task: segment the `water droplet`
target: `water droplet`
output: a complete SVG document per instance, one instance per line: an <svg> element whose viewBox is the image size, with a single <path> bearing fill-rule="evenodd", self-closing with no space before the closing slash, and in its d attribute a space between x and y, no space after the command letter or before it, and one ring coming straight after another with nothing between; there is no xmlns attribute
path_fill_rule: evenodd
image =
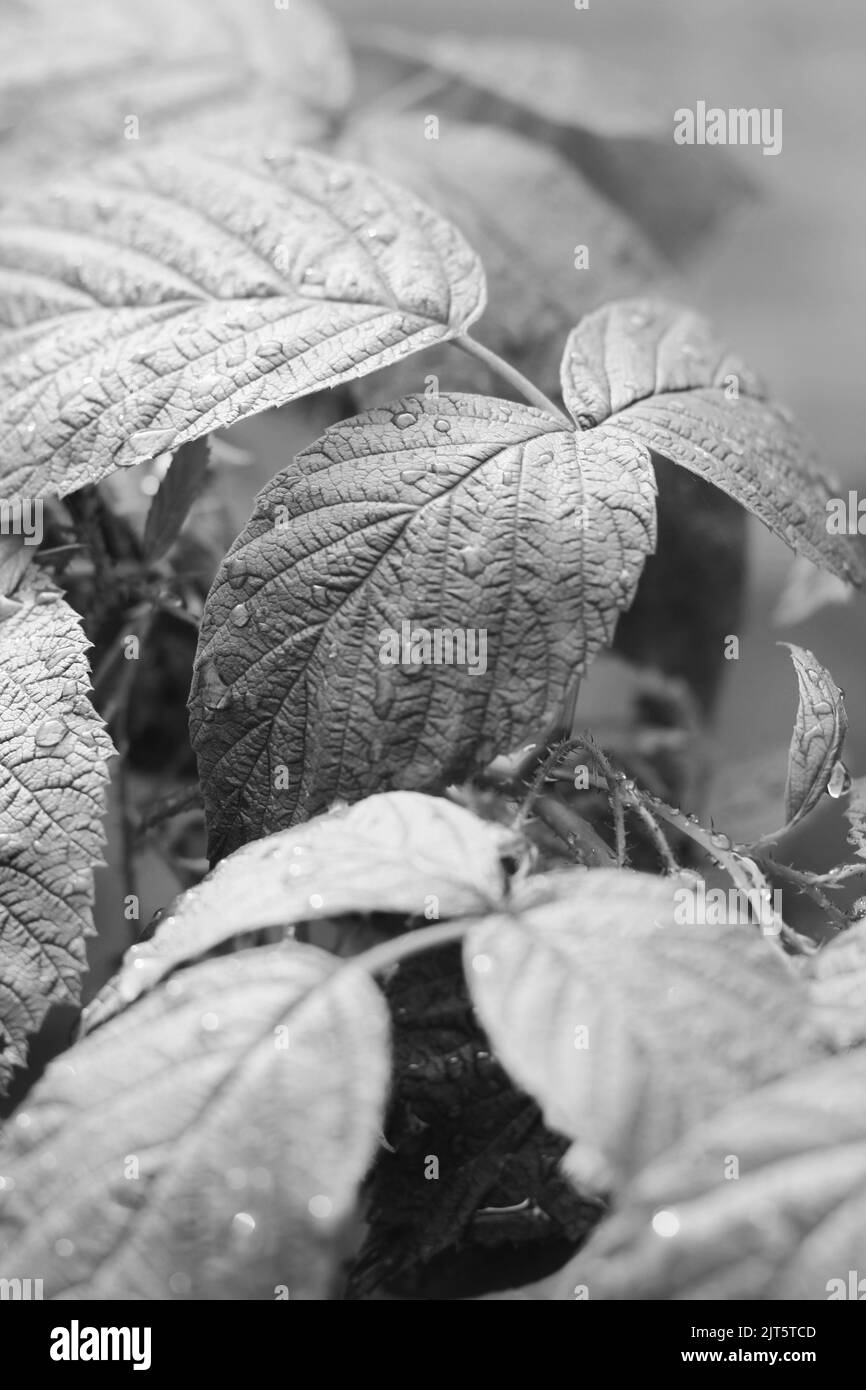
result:
<svg viewBox="0 0 866 1390"><path fill-rule="evenodd" d="M212 1012L208 1012L201 1016L200 1025L203 1031L210 1032L214 1032L218 1030L219 1026L219 1016Z"/></svg>
<svg viewBox="0 0 866 1390"><path fill-rule="evenodd" d="M464 572L470 577L474 578L483 571L485 563L478 549L473 546L464 546L459 552Z"/></svg>
<svg viewBox="0 0 866 1390"><path fill-rule="evenodd" d="M729 836L723 833L717 832L710 835L710 843L715 847L720 849L731 850L732 844Z"/></svg>
<svg viewBox="0 0 866 1390"><path fill-rule="evenodd" d="M417 422L417 416L409 412L400 412L393 417L393 422L400 430L405 429L410 427Z"/></svg>
<svg viewBox="0 0 866 1390"><path fill-rule="evenodd" d="M306 285L310 285L315 286L324 284L325 278L324 272L318 267L314 266L308 266L304 272L302 282Z"/></svg>
<svg viewBox="0 0 866 1390"><path fill-rule="evenodd" d="M133 466L137 459L152 458L172 448L175 438L174 430L162 429L149 429L135 432L129 439L128 447L137 458L127 459L119 458L114 461L121 466Z"/></svg>
<svg viewBox="0 0 866 1390"><path fill-rule="evenodd" d="M249 1212L236 1212L232 1219L231 1226L232 1235L236 1237L243 1237L248 1236L254 1232L256 1228L256 1220Z"/></svg>
<svg viewBox="0 0 866 1390"><path fill-rule="evenodd" d="M852 780L851 776L843 762L837 761L833 767L827 787L827 793L834 799L838 799L850 790Z"/></svg>
<svg viewBox="0 0 866 1390"><path fill-rule="evenodd" d="M36 746L44 748L52 748L62 741L67 731L65 725L58 720L51 719L43 722L36 731L35 738Z"/></svg>
<svg viewBox="0 0 866 1390"><path fill-rule="evenodd" d="M441 433L446 433L450 431L451 426L451 422L443 418L439 418L434 423L435 430Z"/></svg>
<svg viewBox="0 0 866 1390"><path fill-rule="evenodd" d="M249 621L250 615L245 604L239 602L231 611L230 616L230 620L234 626L241 627L245 626Z"/></svg>
<svg viewBox="0 0 866 1390"><path fill-rule="evenodd" d="M25 450L29 449L33 441L36 429L35 422L29 421L19 426L18 431L18 437L21 448Z"/></svg>

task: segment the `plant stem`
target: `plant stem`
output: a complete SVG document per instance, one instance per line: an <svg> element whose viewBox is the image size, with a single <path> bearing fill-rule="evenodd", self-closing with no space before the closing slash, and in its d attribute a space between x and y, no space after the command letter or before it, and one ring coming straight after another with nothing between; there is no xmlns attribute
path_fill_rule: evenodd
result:
<svg viewBox="0 0 866 1390"><path fill-rule="evenodd" d="M461 940L469 930L470 918L452 922L408 932L376 945L347 961L344 969L362 968L370 974L378 973L429 949Z"/></svg>
<svg viewBox="0 0 866 1390"><path fill-rule="evenodd" d="M454 344L483 363L492 371L506 381L522 395L527 402L552 417L571 433L576 429L574 422L561 412L554 403L520 372L497 354L466 334L453 338Z"/></svg>

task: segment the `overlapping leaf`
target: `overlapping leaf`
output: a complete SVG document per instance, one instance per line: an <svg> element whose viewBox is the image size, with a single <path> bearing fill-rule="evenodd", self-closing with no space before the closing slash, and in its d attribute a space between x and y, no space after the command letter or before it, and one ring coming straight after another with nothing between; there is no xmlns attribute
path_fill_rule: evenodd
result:
<svg viewBox="0 0 866 1390"><path fill-rule="evenodd" d="M746 507L794 550L855 586L866 586L866 550L850 538L827 534L825 502L832 492L829 484L814 471L808 449L787 412L767 401L761 384L749 369L715 340L707 322L698 315L664 303L636 300L615 304L589 314L571 334L562 361L562 387L567 406L584 430L599 432L603 438L637 437L652 449L711 482Z"/></svg>
<svg viewBox="0 0 866 1390"><path fill-rule="evenodd" d="M813 1041L801 1027L806 992L781 952L749 925L706 926L680 915L671 881L626 870L601 870L549 880L552 899L511 915L494 914L471 929L463 950L473 999L495 1051L517 1083L537 1099L550 1126L577 1141L584 1168L615 1179L632 1173L675 1141L690 1126L731 1099L812 1055Z"/></svg>
<svg viewBox="0 0 866 1390"><path fill-rule="evenodd" d="M241 131L305 141L320 131L321 115L340 112L349 100L351 77L348 55L339 31L315 0L294 0L285 7L245 0L149 0L146 4L118 7L96 0L82 0L73 7L61 0L19 0L4 13L4 40L0 62L0 180L4 197L40 174L62 170L137 138L150 144L161 135L201 133L237 138Z"/></svg>
<svg viewBox="0 0 866 1390"><path fill-rule="evenodd" d="M375 1149L388 1078L387 1013L381 994L368 977L313 948L287 943L200 963L52 1063L0 1143L0 1277L40 1276L46 1298L121 1299L327 1298L335 1263L334 1236L355 1205L357 1188Z"/></svg>
<svg viewBox="0 0 866 1390"><path fill-rule="evenodd" d="M807 980L811 1001L813 1017L823 1039L836 1051L866 1043L866 926L862 920L823 946L809 962Z"/></svg>
<svg viewBox="0 0 866 1390"><path fill-rule="evenodd" d="M609 639L620 610L628 605L654 536L654 480L648 454L635 442L613 443L574 433L538 410L484 397L444 394L436 399L414 397L335 426L284 470L259 496L254 515L225 560L206 605L191 699L193 741L199 759L213 856L322 810L337 796L355 800L375 790L402 788L434 790L529 737L554 712L572 678ZM288 768L289 790L274 791L277 766ZM404 635L426 630L413 660Z"/></svg>
<svg viewBox="0 0 866 1390"><path fill-rule="evenodd" d="M364 170L304 150L265 159L186 152L174 158L159 149L142 157L113 160L0 212L0 278L4 287L0 349L0 474L6 491L25 495L64 494L118 467L153 458L219 426L368 372L463 330L483 309L485 293L481 264L458 232L408 193Z"/></svg>
<svg viewBox="0 0 866 1390"><path fill-rule="evenodd" d="M420 113L363 122L347 146L350 156L413 189L454 222L481 256L487 277L490 303L477 332L478 338L550 395L558 392L561 345L574 324L591 309L608 300L637 292L660 275L659 263L641 233L559 154L509 131L444 119L436 139L425 139L424 116ZM374 405L421 389L432 373L440 388L494 392L501 388L484 365L444 347L388 370L386 377L358 382L353 392L362 405Z"/></svg>
<svg viewBox="0 0 866 1390"><path fill-rule="evenodd" d="M518 861L523 851L519 837L502 826L481 820L453 802L405 791L372 796L356 806L319 817L300 828L275 834L242 847L219 865L202 883L177 898L151 940L131 949L122 967L85 1013L85 1026L91 1031L176 969L244 934L263 928L373 911L437 921L501 907L507 893L506 859Z"/></svg>
<svg viewBox="0 0 866 1390"><path fill-rule="evenodd" d="M866 1052L859 1051L821 1063L740 1098L690 1134L637 1178L622 1198L618 1212L597 1230L584 1250L546 1287L546 1297L572 1299L576 1284L587 1286L591 1300L818 1300L851 1297L849 1270L862 1272L866 1230Z"/></svg>
<svg viewBox="0 0 866 1390"><path fill-rule="evenodd" d="M788 773L785 794L786 825L791 826L803 819L821 799L831 780L839 759L848 727L842 692L826 669L818 662L810 651L792 644L782 644L788 647L796 671L799 694L797 714L788 757ZM833 783L835 797L840 794Z"/></svg>
<svg viewBox="0 0 866 1390"><path fill-rule="evenodd" d="M673 113L668 103L660 101L646 80L638 82L631 74L576 45L517 37L444 33L430 38L389 26L366 26L357 43L360 52L378 65L380 87L429 68L442 74L441 88L418 97L424 108L440 112L443 127L451 116L508 124L538 139L539 144L560 149L604 194L632 215L671 257L689 249L752 188L750 184L721 152L673 144Z"/></svg>
<svg viewBox="0 0 866 1390"><path fill-rule="evenodd" d="M85 639L78 618L46 575L30 571L4 603L5 613L0 619L0 1088L6 1088L13 1068L24 1064L27 1036L36 1031L52 1004L78 1001L81 976L86 968L85 937L92 932L93 867L101 860L103 840L101 822L104 806L105 759L112 753L111 743L91 703Z"/></svg>

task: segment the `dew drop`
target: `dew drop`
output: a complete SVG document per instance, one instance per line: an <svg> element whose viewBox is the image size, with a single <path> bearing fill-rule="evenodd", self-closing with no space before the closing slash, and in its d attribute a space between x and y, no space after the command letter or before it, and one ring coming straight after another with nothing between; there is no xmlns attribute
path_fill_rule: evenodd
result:
<svg viewBox="0 0 866 1390"><path fill-rule="evenodd" d="M450 431L451 426L451 422L443 418L439 418L434 423L435 430L441 433L446 433Z"/></svg>
<svg viewBox="0 0 866 1390"><path fill-rule="evenodd" d="M249 621L250 615L245 604L239 602L231 611L230 616L230 620L235 627L244 627Z"/></svg>
<svg viewBox="0 0 866 1390"><path fill-rule="evenodd" d="M302 282L306 285L320 285L324 284L325 278L324 272L318 267L314 266L308 266L304 272Z"/></svg>
<svg viewBox="0 0 866 1390"><path fill-rule="evenodd" d="M25 450L29 449L33 441L35 434L36 427L35 422L29 421L18 427L18 437L21 447Z"/></svg>
<svg viewBox="0 0 866 1390"><path fill-rule="evenodd" d="M174 431L165 429L152 429L135 432L128 440L130 450L138 459L150 458L171 449L174 443L175 437ZM118 459L119 466L132 466L135 460L130 460L124 464L124 459Z"/></svg>
<svg viewBox="0 0 866 1390"><path fill-rule="evenodd" d="M256 1220L249 1212L236 1212L232 1219L231 1226L232 1235L241 1238L251 1235L256 1230Z"/></svg>
<svg viewBox="0 0 866 1390"><path fill-rule="evenodd" d="M852 783L851 775L843 762L837 761L833 767L827 787L827 793L834 799L838 799L849 791Z"/></svg>
<svg viewBox="0 0 866 1390"><path fill-rule="evenodd" d="M393 417L393 422L400 430L405 429L410 427L417 422L417 416L409 412L401 412Z"/></svg>
<svg viewBox="0 0 866 1390"><path fill-rule="evenodd" d="M51 719L43 722L36 731L35 742L38 747L49 748L56 746L66 735L66 727L61 721Z"/></svg>
<svg viewBox="0 0 866 1390"><path fill-rule="evenodd" d="M473 578L480 574L484 568L484 561L478 549L473 546L465 546L459 552L464 571L469 577Z"/></svg>

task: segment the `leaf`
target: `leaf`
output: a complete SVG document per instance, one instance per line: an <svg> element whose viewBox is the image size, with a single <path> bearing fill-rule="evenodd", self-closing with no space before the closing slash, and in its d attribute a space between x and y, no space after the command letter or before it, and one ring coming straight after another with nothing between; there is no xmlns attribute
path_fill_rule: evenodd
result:
<svg viewBox="0 0 866 1390"><path fill-rule="evenodd" d="M536 1098L550 1127L581 1143L588 1181L597 1172L602 1186L632 1174L697 1121L737 1095L805 1059L812 1049L801 1025L806 993L784 955L749 926L714 927L685 922L671 881L629 870L599 870L531 881L535 894L553 893L552 900L532 903L522 912L490 915L471 929L464 943L464 959L473 1000L495 1051L517 1084Z"/></svg>
<svg viewBox="0 0 866 1390"><path fill-rule="evenodd" d="M357 43L362 54L371 50L391 60L395 78L405 72L433 69L443 74L442 90L435 97L436 110L483 122L505 123L562 152L603 193L634 217L668 257L675 259L701 239L753 187L728 158L707 157L701 148L674 145L672 109L646 81L640 83L629 73L577 45L519 37L478 37L464 33L439 35L429 39L388 26L366 26Z"/></svg>
<svg viewBox="0 0 866 1390"><path fill-rule="evenodd" d="M709 805L714 825L728 827L739 843L747 845L769 834L779 822L779 808L783 803L786 778L786 747L782 744L765 753L754 755L741 761L728 762L715 771Z"/></svg>
<svg viewBox="0 0 866 1390"><path fill-rule="evenodd" d="M377 912L424 918L429 907L443 920L485 911L503 905L509 884L504 860L519 860L525 851L518 834L478 818L454 803L406 791L373 796L351 808L331 812L291 831L285 831L248 844L223 861L204 881L176 899L150 940L131 949L121 969L89 1007L83 1020L87 1031L94 1029L180 967L244 934L264 928Z"/></svg>
<svg viewBox="0 0 866 1390"><path fill-rule="evenodd" d="M357 1189L374 1148L388 1081L387 1013L379 990L363 973L311 948L288 942L198 964L53 1062L26 1100L26 1126L20 1111L0 1144L0 1169L7 1180L0 1212L0 1275L39 1271L46 1299L273 1299L282 1284L291 1299L326 1299L336 1263L335 1236L355 1206Z"/></svg>
<svg viewBox="0 0 866 1390"><path fill-rule="evenodd" d="M571 333L562 361L562 389L566 405L583 430L600 432L603 438L634 437L658 453L709 481L747 508L790 547L837 576L861 587L866 585L866 551L849 538L827 534L825 523L830 484L814 471L808 450L786 411L766 401L762 385L741 361L716 342L706 321L695 313L659 302L632 299L590 313Z"/></svg>
<svg viewBox="0 0 866 1390"><path fill-rule="evenodd" d="M788 757L788 773L785 792L786 829L797 823L814 808L830 785L841 752L848 726L842 693L828 672L807 649L787 643L780 643L789 649L798 680L799 697L797 714ZM840 790L832 790L835 797L840 796Z"/></svg>
<svg viewBox="0 0 866 1390"><path fill-rule="evenodd" d="M209 442L207 438L186 443L174 455L155 495L147 516L143 539L144 556L150 563L163 557L177 539L193 505L205 486L209 462Z"/></svg>
<svg viewBox="0 0 866 1390"><path fill-rule="evenodd" d="M576 1283L587 1284L591 1300L823 1300L847 1296L849 1271L861 1269L866 1230L866 1051L822 1062L740 1098L690 1134L637 1178L622 1198L618 1212L599 1228L583 1251L557 1277L556 1297L570 1300ZM658 1213L673 1235L660 1234L651 1224Z"/></svg>
<svg viewBox="0 0 866 1390"><path fill-rule="evenodd" d="M107 162L0 214L0 271L7 286L4 334L0 335L2 475L6 490L24 495L63 494L104 477L112 468L142 462L252 414L342 382L463 331L485 305L484 271L458 232L403 190L357 167L303 150L269 158L156 152Z"/></svg>
<svg viewBox="0 0 866 1390"><path fill-rule="evenodd" d="M490 301L477 337L550 395L558 392L561 345L574 323L591 309L608 299L635 292L660 275L660 264L639 231L558 154L509 131L444 119L438 140L424 139L424 117L421 113L364 121L348 142L346 153L425 197L463 232L484 263ZM422 390L426 378L434 374L439 387L493 393L502 388L483 364L442 347L388 370L387 378L355 386L354 395L363 407ZM587 248L588 266L576 268L579 247Z"/></svg>
<svg viewBox="0 0 866 1390"><path fill-rule="evenodd" d="M237 0L156 0L115 12L101 0L82 0L72 9L61 0L21 0L5 14L0 85L0 185L22 187L34 177L62 171L133 140L178 136L238 137L243 131L308 141L321 130L322 116L336 115L347 105L351 88L351 66L341 33L314 0L295 0L286 8Z"/></svg>
<svg viewBox="0 0 866 1390"><path fill-rule="evenodd" d="M866 925L861 921L826 944L809 960L807 979L811 1000L813 1018L822 1039L836 1052L866 1042Z"/></svg>
<svg viewBox="0 0 866 1390"><path fill-rule="evenodd" d="M851 826L846 837L848 844L855 848L856 856L862 859L866 857L866 776L851 780L849 803L844 813Z"/></svg>
<svg viewBox="0 0 866 1390"><path fill-rule="evenodd" d="M77 616L47 576L31 568L13 595L19 607L0 622L0 1090L5 1090L15 1066L24 1066L27 1036L36 1031L53 1003L78 1003L81 977L87 968L85 938L92 933L93 870L102 857L105 760L114 752L104 726L91 704L86 641Z"/></svg>
<svg viewBox="0 0 866 1390"><path fill-rule="evenodd" d="M379 1153L368 1183L365 1243L350 1276L349 1296L361 1299L382 1288L415 1298L464 1297L507 1283L542 1262L546 1268L564 1259L605 1211L603 1201L578 1195L558 1168L566 1143L544 1127L537 1105L515 1088L490 1051L490 1044L472 1014L458 945L431 951L403 963L384 986L393 1019L393 1082L385 1126L386 1144ZM438 1160L438 1177L429 1179L431 1156Z"/></svg>
<svg viewBox="0 0 866 1390"><path fill-rule="evenodd" d="M785 584L772 615L772 623L777 626L792 626L803 622L829 604L849 604L855 592L852 588L834 575L821 570L805 558L797 556L793 561L787 575Z"/></svg>
<svg viewBox="0 0 866 1390"><path fill-rule="evenodd" d="M413 397L334 426L262 490L253 516L222 565L206 605L191 695L191 731L204 791L212 857L325 809L336 796L355 801L371 791L402 788L434 791L463 776L469 766L522 743L551 717L571 680L610 638L619 611L627 606L654 538L654 484L650 462L639 445L597 449L593 437L574 434L537 409L483 397L441 394L437 399ZM402 663L404 624L464 636L439 655L461 663L382 664L382 654ZM289 790L274 795L274 766L288 768ZM400 639L400 651L388 649L389 633Z"/></svg>

